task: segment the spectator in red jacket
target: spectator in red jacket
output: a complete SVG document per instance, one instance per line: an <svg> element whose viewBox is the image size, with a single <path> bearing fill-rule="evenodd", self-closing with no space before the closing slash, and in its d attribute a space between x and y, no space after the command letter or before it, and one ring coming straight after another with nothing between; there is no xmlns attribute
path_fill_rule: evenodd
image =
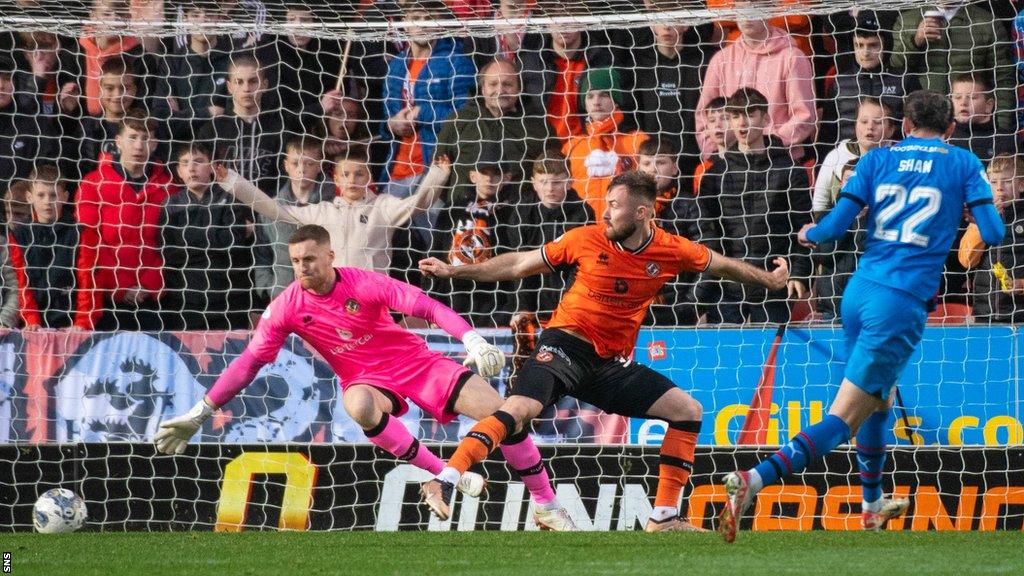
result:
<svg viewBox="0 0 1024 576"><path fill-rule="evenodd" d="M160 330L158 301L163 285L159 222L163 203L176 189L165 166L150 160L157 145L154 122L138 111L132 111L122 121L115 141L117 150L112 158L102 160L98 169L87 175L80 185L77 202L77 217L81 227L81 242L78 259L78 296L74 324L77 328L103 330Z"/></svg>
<svg viewBox="0 0 1024 576"><path fill-rule="evenodd" d="M21 318L24 330L35 330L41 328L66 328L71 326L74 311L75 261L79 238L78 227L66 206L68 193L57 167L52 164L39 164L32 170L27 198L32 220L12 223L9 230L8 241L12 262L17 277Z"/></svg>

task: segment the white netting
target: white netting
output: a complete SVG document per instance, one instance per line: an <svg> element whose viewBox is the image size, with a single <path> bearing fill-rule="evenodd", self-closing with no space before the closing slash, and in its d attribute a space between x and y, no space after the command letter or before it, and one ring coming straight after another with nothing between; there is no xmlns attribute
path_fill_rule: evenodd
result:
<svg viewBox="0 0 1024 576"><path fill-rule="evenodd" d="M636 167L658 177L660 226L761 266L774 254L789 254L810 296L767 295L689 274L671 282L652 307L635 358L665 374L704 404L703 448L687 496L691 518L709 525L722 473L754 459L735 444L775 445L821 419L840 380L846 352L837 326L838 302L863 240L852 233L832 253L802 253L792 234L833 205L848 165L869 148L899 138L902 96L919 86L953 94L959 126L953 140L983 158L1016 153L1021 20L1012 2L981 2L935 9L924 2L715 1L441 2L52 2L23 0L0 9L0 186L6 193L7 242L0 325L16 329L0 336L0 487L17 497L0 502L0 529L27 527L25 502L56 484L78 488L101 527L158 529L267 524L293 528L409 527L429 522L405 484L421 477L388 455L361 445L366 435L345 411L336 377L322 357L293 336L275 361L198 433L199 449L174 459L155 457L148 446L159 421L188 410L242 351L261 312L293 279L285 242L300 223L328 227L338 265L373 269L421 286L521 360L573 276L560 271L520 283L439 282L420 277L415 263L429 254L454 263L476 263L501 252L534 248L600 216L611 176ZM930 328L903 381L890 442L910 446L896 455L895 493L919 495L909 527L1012 527L1020 525L1020 481L1019 296L1011 295L1024 229L1015 230L1013 163L1002 159L989 179L1005 188L1008 240L988 252L957 236L933 320L958 325ZM613 416L567 396L535 422L534 436L553 460L560 497L583 525L627 529L645 521L658 468L655 453L631 445L658 444L666 429L662 422ZM777 525L766 502L762 527L855 527L858 492L852 453L840 453L806 477L819 498L809 510L797 484L776 494ZM767 99L767 152L725 160L718 148L736 146L723 101L742 88L755 88ZM490 505L464 502L458 527L534 527L514 474L489 466L496 493ZM443 426L415 405L401 420L423 442L453 443L469 430L467 417ZM435 330L421 332L432 347L458 358L463 348ZM260 443L291 454L241 460L239 446ZM267 508L232 500L251 475ZM311 516L303 516L291 490L316 482ZM440 155L452 160L451 174L429 172ZM493 385L503 394L518 360ZM749 18L770 18L770 27L751 26Z"/></svg>

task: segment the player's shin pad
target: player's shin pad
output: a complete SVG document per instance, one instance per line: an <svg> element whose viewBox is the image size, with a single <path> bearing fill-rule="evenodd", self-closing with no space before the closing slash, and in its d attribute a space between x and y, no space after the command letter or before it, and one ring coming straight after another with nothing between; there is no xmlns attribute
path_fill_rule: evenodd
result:
<svg viewBox="0 0 1024 576"><path fill-rule="evenodd" d="M486 458L488 454L500 445L502 441L514 431L516 424L514 418L507 413L500 411L479 421L461 441L455 453L447 464L461 474L466 472L470 467Z"/></svg>

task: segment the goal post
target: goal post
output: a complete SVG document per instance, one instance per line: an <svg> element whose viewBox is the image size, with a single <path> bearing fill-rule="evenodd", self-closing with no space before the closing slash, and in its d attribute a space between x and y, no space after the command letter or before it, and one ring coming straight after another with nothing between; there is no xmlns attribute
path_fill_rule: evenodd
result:
<svg viewBox="0 0 1024 576"><path fill-rule="evenodd" d="M151 441L160 421L186 412L244 350L266 305L292 281L286 241L300 222L327 226L339 265L369 268L417 285L464 316L509 356L509 366L492 384L504 395L536 333L573 277L561 269L529 282L437 282L420 276L416 261L430 255L465 265L511 250L535 249L575 226L600 221L604 193L613 175L637 168L656 176L659 226L757 264L797 248L789 226L818 217L833 205L844 177L864 150L899 139L902 96L919 86L958 95L956 142L984 158L1017 154L1022 21L1004 3L972 3L940 12L924 1L712 0L444 0L411 2L232 0L16 0L0 13L0 180L7 234L0 301L0 494L0 531L31 529L32 502L49 488L67 487L86 498L91 528L106 530L535 530L528 491L498 457L482 465L492 488L482 499L460 498L454 519L442 524L417 505L416 487L426 474L375 448L344 410L338 378L320 355L294 335L248 387L205 423L182 456L157 455ZM722 475L753 463L826 414L847 359L837 304L863 243L853 234L828 253L800 254L808 297L790 299L747 292L696 274L682 274L653 303L633 357L664 374L699 400L705 410L694 471L681 503L684 516L710 529L723 502ZM938 310L902 379L889 428L885 491L912 499L910 513L890 529L1020 530L1024 522L1024 426L1020 329L1010 271L984 255L967 269L958 261L959 236L947 266ZM545 410L532 427L562 502L582 527L598 530L638 530L651 512L665 422L611 415L567 396ZM750 527L760 530L858 529L860 496L854 448L850 445L760 496ZM754 88L766 98L766 160L722 175L712 166L737 140L725 103L739 88ZM443 425L414 405L400 419L420 441L446 458L473 423L464 417ZM452 160L442 193L415 209L374 212L363 205L413 196L438 156ZM401 318L434 349L462 361L464 347L437 329ZM139 132L147 142L141 157L128 146ZM746 53L729 48L756 36Z"/></svg>

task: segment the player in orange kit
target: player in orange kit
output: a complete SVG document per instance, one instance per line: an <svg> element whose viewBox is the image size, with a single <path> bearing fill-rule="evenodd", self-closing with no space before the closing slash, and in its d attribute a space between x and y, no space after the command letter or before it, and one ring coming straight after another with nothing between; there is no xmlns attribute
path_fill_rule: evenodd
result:
<svg viewBox="0 0 1024 576"><path fill-rule="evenodd" d="M666 420L669 426L660 450L659 480L654 509L645 531L702 531L679 517L679 498L692 469L696 440L702 423L702 405L665 376L633 361L632 354L641 323L662 286L683 271L695 271L776 290L784 288L789 278L788 264L781 258L775 258L776 269L769 272L711 251L706 247L660 229L653 224L657 191L653 177L634 171L617 175L609 185L603 223L576 228L537 250L503 254L480 264L453 267L433 257L419 263L422 272L439 277L487 281L514 280L564 266L576 266L575 282L565 294L538 342L534 353L523 366L514 389L499 411L477 423L463 440L443 471L421 488L424 501L440 517L447 517L454 487L463 472L482 460L508 436L519 430L561 397L567 394L596 406L609 413Z"/></svg>

